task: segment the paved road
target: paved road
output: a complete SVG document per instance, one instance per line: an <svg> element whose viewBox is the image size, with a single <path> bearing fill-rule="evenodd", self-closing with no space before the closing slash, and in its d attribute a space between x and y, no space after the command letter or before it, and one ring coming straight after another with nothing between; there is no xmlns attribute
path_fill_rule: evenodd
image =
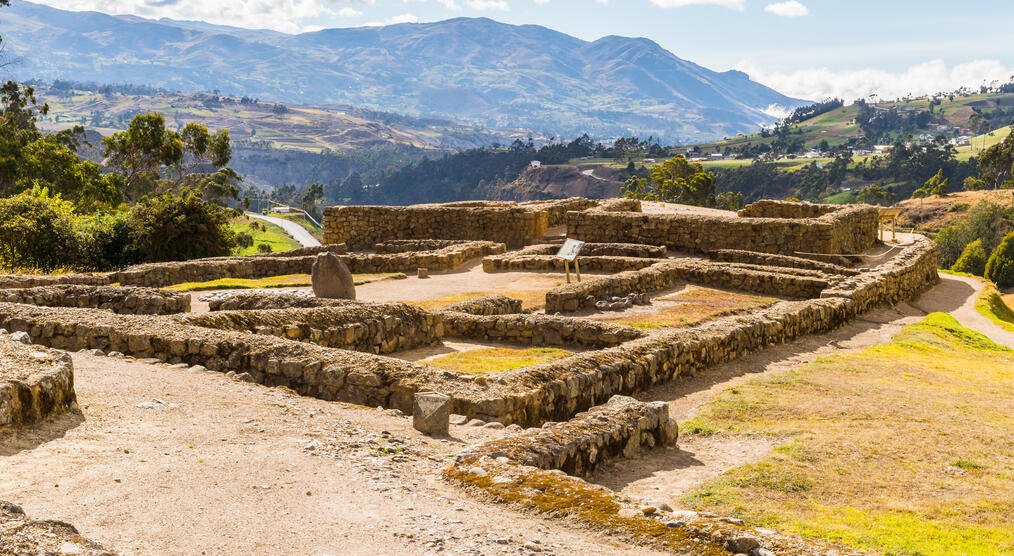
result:
<svg viewBox="0 0 1014 556"><path fill-rule="evenodd" d="M300 225L294 222L284 219L248 212L247 215L282 227L291 237L297 241L304 247L320 246L321 242L315 238L312 234Z"/></svg>
<svg viewBox="0 0 1014 556"><path fill-rule="evenodd" d="M602 181L610 181L600 177L594 175L594 169L589 169L587 170L581 172L581 173L586 176Z"/></svg>

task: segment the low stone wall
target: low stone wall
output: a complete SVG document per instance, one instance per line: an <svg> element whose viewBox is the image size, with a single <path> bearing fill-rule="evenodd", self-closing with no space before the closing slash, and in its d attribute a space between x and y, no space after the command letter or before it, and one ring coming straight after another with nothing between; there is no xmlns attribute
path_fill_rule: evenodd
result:
<svg viewBox="0 0 1014 556"><path fill-rule="evenodd" d="M808 218L818 218L842 209L842 205L824 204L816 204L805 202L794 202L774 200L760 200L749 205L737 212L740 217L773 218L801 219Z"/></svg>
<svg viewBox="0 0 1014 556"><path fill-rule="evenodd" d="M349 300L317 298L312 295L305 295L296 293L259 291L241 292L218 294L212 299L208 300L209 310L213 312L224 311L279 309L289 309L342 306L357 303Z"/></svg>
<svg viewBox="0 0 1014 556"><path fill-rule="evenodd" d="M439 240L420 239L416 240L394 240L378 243L373 247L377 254L387 254L402 253L414 251L430 251L442 249L469 242L468 240Z"/></svg>
<svg viewBox="0 0 1014 556"><path fill-rule="evenodd" d="M549 227L554 227L566 224L566 213L572 211L582 211L591 209L600 205L604 201L593 200L585 198L575 197L566 199L539 201L530 201L518 204L520 207L546 212L547 216L547 222Z"/></svg>
<svg viewBox="0 0 1014 556"><path fill-rule="evenodd" d="M622 297L632 293L650 293L669 288L682 281L713 287L739 290L747 292L784 297L807 298L819 297L828 284L828 280L817 272L811 275L799 274L806 271L776 269L746 265L730 265L690 259L675 259L669 261L657 263L641 270L624 272L611 276L588 279L582 282L569 284L552 289L546 295L546 312L572 312L591 307L601 298L616 296Z"/></svg>
<svg viewBox="0 0 1014 556"><path fill-rule="evenodd" d="M526 345L585 346L600 348L618 345L645 336L644 332L633 327L591 320L538 314L526 315L472 315L464 313L443 312L444 333L446 337L457 337L483 341L492 341Z"/></svg>
<svg viewBox="0 0 1014 556"><path fill-rule="evenodd" d="M339 255L347 253L348 249L346 245L342 244L333 244L317 246L309 246L286 251L255 255L256 258L290 257L313 256L325 252L329 252ZM203 260L216 260L214 258Z"/></svg>
<svg viewBox="0 0 1014 556"><path fill-rule="evenodd" d="M324 212L324 242L329 243L345 243L352 249L371 249L377 244L393 240L419 239L480 240L503 243L511 247L520 247L545 234L549 226L547 212L513 206L459 207L436 205L419 205L406 207L370 206L353 206L325 207Z"/></svg>
<svg viewBox="0 0 1014 556"><path fill-rule="evenodd" d="M506 255L502 256L485 257L482 262L484 272L488 273L503 272L531 271L542 271L565 272L566 268L564 260L553 255ZM661 260L629 257L589 256L579 256L578 261L581 271L591 273L614 273L645 268ZM575 273L575 267L571 264L571 271Z"/></svg>
<svg viewBox="0 0 1014 556"><path fill-rule="evenodd" d="M623 243L586 243L581 250L580 257L593 256L651 258L657 259L666 257L669 251L663 246ZM561 244L535 244L507 254L507 256L550 255L555 256L561 248Z"/></svg>
<svg viewBox="0 0 1014 556"><path fill-rule="evenodd" d="M492 458L505 457L513 463L548 470L561 470L570 475L587 476L601 464L617 458L631 458L646 449L676 444L678 436L678 425L670 419L667 402L642 403L630 397L614 396L605 404L576 415L568 421L537 429L532 429L505 439L495 440L466 449L456 459L456 465L474 465L483 455Z"/></svg>
<svg viewBox="0 0 1014 556"><path fill-rule="evenodd" d="M83 307L104 309L123 314L155 314L159 315L190 312L190 294L170 292L151 288L71 285L59 285L20 289L0 290L0 302L15 303L55 307Z"/></svg>
<svg viewBox="0 0 1014 556"><path fill-rule="evenodd" d="M274 336L328 347L362 352L387 354L437 344L444 333L441 316L406 304L347 303L339 306L298 309L283 309L227 311L179 316L180 323L209 328Z"/></svg>
<svg viewBox="0 0 1014 556"><path fill-rule="evenodd" d="M936 245L923 238L861 280L845 280L824 298L780 303L750 315L725 317L688 329L670 329L651 333L610 348L582 353L541 365L496 374L495 380L457 377L434 368L376 355L327 348L275 337L192 326L180 322L181 317L120 315L95 309L61 309L0 303L0 327L29 333L33 341L61 349L95 348L118 351L138 357L156 357L175 363L201 364L212 370L248 372L254 380L271 386L284 384L301 394L333 400L412 411L414 392L437 391L451 396L452 412L468 417L526 426L565 420L618 394L634 393L721 364L762 348L807 335L829 331L874 306L911 298L936 283ZM482 317L450 312L443 314L448 331L461 322L533 317L529 316Z"/></svg>
<svg viewBox="0 0 1014 556"><path fill-rule="evenodd" d="M76 274L48 275L0 275L0 289L21 289L62 285L106 286L113 283L109 273L78 273Z"/></svg>
<svg viewBox="0 0 1014 556"><path fill-rule="evenodd" d="M477 315L498 315L517 314L522 313L523 304L522 300L499 295L482 297L462 302L445 307L440 311L445 312L456 312Z"/></svg>
<svg viewBox="0 0 1014 556"><path fill-rule="evenodd" d="M474 259L505 253L507 248L503 243L476 241L458 243L438 250L387 254L362 254L352 253L341 257L352 273L412 272L419 268L425 268L435 271L455 269Z"/></svg>
<svg viewBox="0 0 1014 556"><path fill-rule="evenodd" d="M749 264L790 268L817 270L829 275L853 276L859 274L859 271L839 265L805 258L737 250L718 250L708 253L708 257L713 261Z"/></svg>
<svg viewBox="0 0 1014 556"><path fill-rule="evenodd" d="M598 207L598 210L606 212L642 212L642 205L640 200L634 199L615 198L602 201Z"/></svg>
<svg viewBox="0 0 1014 556"><path fill-rule="evenodd" d="M9 427L18 427L38 422L48 417L69 410L76 400L74 388L73 365L69 354L59 353L41 346L28 345L12 340L9 334L0 334L0 430Z"/></svg>
<svg viewBox="0 0 1014 556"><path fill-rule="evenodd" d="M664 245L672 249L694 252L705 252L723 249L738 249L759 252L793 255L799 252L828 254L861 252L876 243L879 214L876 208L858 205L838 209L817 218L794 219L782 218L749 218L683 214L645 214L634 212L607 212L600 210L568 213L568 237L590 242L620 242Z"/></svg>

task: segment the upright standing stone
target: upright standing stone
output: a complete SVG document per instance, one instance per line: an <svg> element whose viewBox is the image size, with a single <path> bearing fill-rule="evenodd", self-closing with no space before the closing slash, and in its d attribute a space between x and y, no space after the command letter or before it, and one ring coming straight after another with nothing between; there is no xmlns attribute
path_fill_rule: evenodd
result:
<svg viewBox="0 0 1014 556"><path fill-rule="evenodd" d="M419 392L414 395L413 416L413 424L414 428L426 434L435 435L447 434L449 430L450 406L450 396L434 392Z"/></svg>
<svg viewBox="0 0 1014 556"><path fill-rule="evenodd" d="M340 258L330 252L324 252L319 254L312 267L312 288L316 298L341 299L356 300L354 279L350 271Z"/></svg>

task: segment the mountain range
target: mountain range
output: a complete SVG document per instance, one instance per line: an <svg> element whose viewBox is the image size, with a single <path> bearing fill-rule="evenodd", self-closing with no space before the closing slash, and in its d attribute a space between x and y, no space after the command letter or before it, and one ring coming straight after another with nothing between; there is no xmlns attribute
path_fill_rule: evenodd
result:
<svg viewBox="0 0 1014 556"><path fill-rule="evenodd" d="M753 81L739 71L716 72L680 58L648 39L610 36L589 42L538 25L511 25L484 18L459 18L438 22L324 30L294 35L189 22L67 11L19 0L0 12L0 35L19 62L5 69L19 79L56 79L149 85L184 92L213 91L293 104L323 105L338 103L414 115L437 116L486 127L526 129L571 137L584 132L601 139L627 134L652 135L670 143L699 141L753 131L778 119L773 108L789 109L805 104Z"/></svg>

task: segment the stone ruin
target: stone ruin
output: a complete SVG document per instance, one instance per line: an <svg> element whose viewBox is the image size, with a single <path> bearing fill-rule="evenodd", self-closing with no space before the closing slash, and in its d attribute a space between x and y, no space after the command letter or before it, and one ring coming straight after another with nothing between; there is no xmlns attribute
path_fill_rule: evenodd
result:
<svg viewBox="0 0 1014 556"><path fill-rule="evenodd" d="M647 404L625 397L779 343L832 330L876 307L911 299L937 283L937 251L932 241L919 239L870 268L858 268L855 260L877 243L877 209L763 201L729 216L642 213L639 201L570 199L535 203L461 203L407 207L333 207L325 210L325 247L280 254L147 265L104 274L0 277L0 328L15 334L0 335L0 428L21 427L74 407L73 368L66 351L97 350L232 373L268 386L285 386L304 396L398 410L413 417L417 429L431 435L446 434L450 416L515 427L521 432L504 440L468 447L446 473L449 480L485 490L495 499L512 500L509 488L492 485L487 477L495 472L521 486L527 478L555 472L561 491L587 489L587 483L567 483L606 461L677 442L678 432L662 404ZM554 255L560 240L549 232L565 227L567 236L588 242L579 259L587 279L548 290L543 313L524 311L519 300L498 296L475 299L433 311L399 303L357 302L351 273L445 271L479 260L486 273L560 271L561 263ZM649 303L652 295L683 282L755 294L775 294L782 300L754 313L719 317L693 327L646 330L582 317L619 300ZM403 351L440 344L444 339L581 348L561 360L484 376L456 373L392 357ZM190 313L190 296L149 288L224 277L259 277L312 272L315 295L241 293L216 298L204 314ZM659 525L659 538L695 536L716 550L735 553L755 550L749 528L720 526L705 520L674 532ZM658 525L651 514L615 518L619 530Z"/></svg>

